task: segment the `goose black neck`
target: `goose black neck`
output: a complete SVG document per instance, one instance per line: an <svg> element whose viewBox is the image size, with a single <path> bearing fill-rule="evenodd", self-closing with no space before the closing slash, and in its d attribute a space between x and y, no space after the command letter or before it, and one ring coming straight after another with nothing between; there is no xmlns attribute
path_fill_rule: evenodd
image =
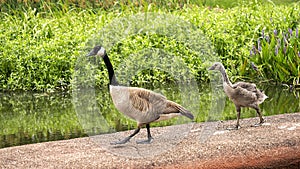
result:
<svg viewBox="0 0 300 169"><path fill-rule="evenodd" d="M107 54L105 53L104 57L103 58L104 61L108 71L110 83L110 85L114 85L115 86L119 85L118 80L117 82L115 75L114 77L114 72L113 67L111 63Z"/></svg>

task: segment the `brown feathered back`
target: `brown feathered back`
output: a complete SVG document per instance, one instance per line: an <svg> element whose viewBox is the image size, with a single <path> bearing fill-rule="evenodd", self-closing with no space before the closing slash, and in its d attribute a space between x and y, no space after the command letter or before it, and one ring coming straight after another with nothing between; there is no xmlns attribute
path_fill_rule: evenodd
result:
<svg viewBox="0 0 300 169"><path fill-rule="evenodd" d="M137 121L138 123L145 124L155 121L159 121L164 120L178 116L183 115L191 119L194 118L191 112L186 109L180 105L167 99L166 97L160 94L146 89L134 87L116 86L110 86L110 92L114 103L117 109L122 112L129 117Z"/></svg>

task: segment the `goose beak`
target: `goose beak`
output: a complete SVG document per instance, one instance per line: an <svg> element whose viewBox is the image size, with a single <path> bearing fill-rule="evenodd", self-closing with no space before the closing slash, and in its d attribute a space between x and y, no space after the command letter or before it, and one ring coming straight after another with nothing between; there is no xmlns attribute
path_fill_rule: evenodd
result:
<svg viewBox="0 0 300 169"><path fill-rule="evenodd" d="M87 57L95 55L95 53L93 49L92 51L91 51L86 55Z"/></svg>
<svg viewBox="0 0 300 169"><path fill-rule="evenodd" d="M87 56L92 56L97 55L103 57L105 56L106 52L104 48L100 46L96 46L85 56L89 57Z"/></svg>
<svg viewBox="0 0 300 169"><path fill-rule="evenodd" d="M207 69L209 70L214 70L214 66L212 66Z"/></svg>

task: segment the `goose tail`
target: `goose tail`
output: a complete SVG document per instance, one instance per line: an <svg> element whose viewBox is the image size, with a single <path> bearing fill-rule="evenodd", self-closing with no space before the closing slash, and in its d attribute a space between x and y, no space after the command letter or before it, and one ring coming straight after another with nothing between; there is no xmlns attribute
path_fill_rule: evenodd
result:
<svg viewBox="0 0 300 169"><path fill-rule="evenodd" d="M264 102L264 100L268 98L267 94L266 96L264 92L265 91L260 90L261 93L259 98L258 99L258 104L260 104Z"/></svg>
<svg viewBox="0 0 300 169"><path fill-rule="evenodd" d="M194 118L194 116L190 111L179 105L178 104L177 108L179 111L181 115L185 116L190 119L193 120Z"/></svg>

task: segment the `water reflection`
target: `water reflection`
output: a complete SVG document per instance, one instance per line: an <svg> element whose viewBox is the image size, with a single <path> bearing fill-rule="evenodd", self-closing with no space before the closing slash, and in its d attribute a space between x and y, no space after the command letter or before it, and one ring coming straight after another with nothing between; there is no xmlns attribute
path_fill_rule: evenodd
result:
<svg viewBox="0 0 300 169"><path fill-rule="evenodd" d="M77 117L72 106L70 95L65 93L54 93L50 94L26 92L11 92L9 93L0 93L0 106L1 104L0 113L0 148L5 147L40 142L66 139L84 136L81 126L79 125Z"/></svg>
<svg viewBox="0 0 300 169"><path fill-rule="evenodd" d="M26 92L13 92L9 93L0 93L0 148L19 145L48 141L74 138L90 135L95 135L104 133L100 123L95 117L88 127L83 127L79 119L80 117L76 113L72 99L71 94L65 93L53 93L49 94ZM300 112L300 103L298 96L300 91L290 91L284 87L268 86L258 86L258 87L264 90L269 97L264 103L260 105L263 112L264 116L287 113ZM107 124L111 130L106 131L120 131L136 128L136 122L127 118L115 109L110 98L108 90L95 90L95 107L100 111ZM212 108L212 90L208 85L199 87L200 102L199 112L193 112L196 118L197 122L202 122L208 120L209 114ZM178 89L167 85L149 87L148 88L162 93L170 99L179 103L183 102ZM223 113L212 119L215 120L227 120L236 118L235 106L226 97L226 101ZM254 110L246 108L242 110L241 118L252 117L257 117ZM184 123L177 119L157 123L153 123L152 126L160 126ZM225 96L220 93L220 96ZM196 105L189 105L192 107ZM96 113L94 117L98 115Z"/></svg>

